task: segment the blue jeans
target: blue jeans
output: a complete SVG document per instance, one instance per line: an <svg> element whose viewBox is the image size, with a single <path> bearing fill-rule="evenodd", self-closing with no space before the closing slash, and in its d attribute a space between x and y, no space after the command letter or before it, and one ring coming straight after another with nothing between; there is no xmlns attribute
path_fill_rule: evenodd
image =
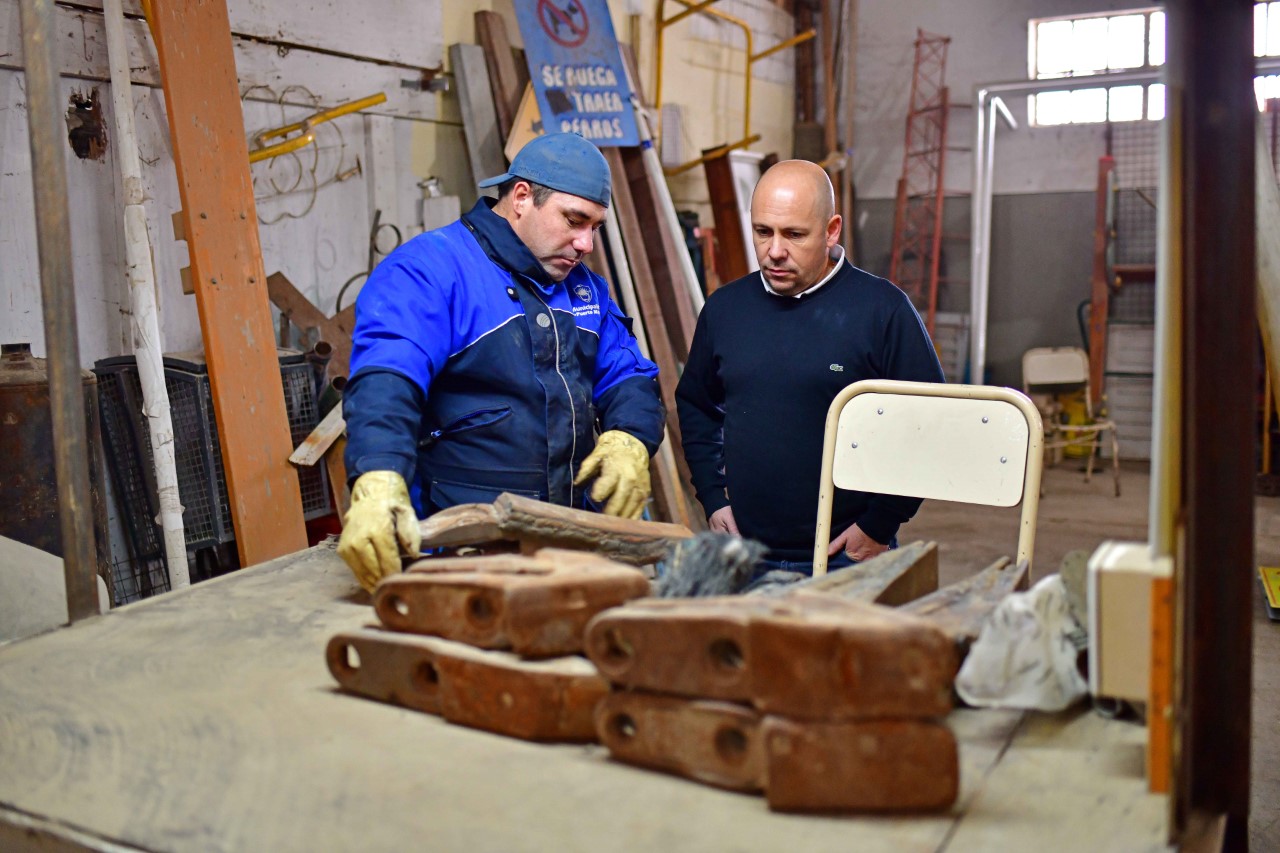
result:
<svg viewBox="0 0 1280 853"><path fill-rule="evenodd" d="M758 580L770 571L780 571L797 573L812 576L813 572L813 560L775 560L763 559L757 565L753 573L752 581ZM834 570L852 565L856 562L846 554L842 552L828 558L828 570Z"/></svg>
<svg viewBox="0 0 1280 853"><path fill-rule="evenodd" d="M758 564L753 572L751 582L755 582L771 571L792 572L809 576L813 575L813 560L777 560L763 559ZM857 563L843 551L828 558L827 571L832 571L853 565ZM895 536L886 547L891 550L899 547Z"/></svg>

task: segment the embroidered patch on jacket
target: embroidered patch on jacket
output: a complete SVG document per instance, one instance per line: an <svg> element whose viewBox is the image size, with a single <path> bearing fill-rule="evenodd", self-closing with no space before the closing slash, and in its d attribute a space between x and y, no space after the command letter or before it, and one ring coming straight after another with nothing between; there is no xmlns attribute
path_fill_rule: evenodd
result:
<svg viewBox="0 0 1280 853"><path fill-rule="evenodd" d="M834 363L829 366L830 371L835 372L843 372L844 368L841 364Z"/></svg>
<svg viewBox="0 0 1280 853"><path fill-rule="evenodd" d="M574 294L583 302L590 302L593 294L591 288L585 284L577 284L573 290Z"/></svg>

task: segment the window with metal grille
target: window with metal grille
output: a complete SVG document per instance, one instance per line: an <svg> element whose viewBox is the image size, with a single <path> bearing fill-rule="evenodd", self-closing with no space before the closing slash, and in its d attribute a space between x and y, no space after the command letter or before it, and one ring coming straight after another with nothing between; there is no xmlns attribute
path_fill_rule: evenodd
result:
<svg viewBox="0 0 1280 853"><path fill-rule="evenodd" d="M1156 7L1131 10L1070 17L1042 18L1029 20L1029 73L1033 80L1063 78L1063 89L1028 97L1029 123L1042 126L1163 119L1165 111L1163 83L1102 86L1071 87L1070 78L1119 72L1154 71L1165 63L1165 13ZM1255 4L1255 56L1280 56L1280 0ZM1280 97L1280 74L1254 78L1260 109L1266 99Z"/></svg>
<svg viewBox="0 0 1280 853"><path fill-rule="evenodd" d="M1114 13L1067 18L1032 19L1029 24L1029 70L1033 79L1065 78L1063 90L1042 93L1028 98L1029 122L1035 126L1161 119L1164 112L1163 84L1070 88L1069 78L1116 72L1154 70L1164 63L1165 12L1151 8Z"/></svg>

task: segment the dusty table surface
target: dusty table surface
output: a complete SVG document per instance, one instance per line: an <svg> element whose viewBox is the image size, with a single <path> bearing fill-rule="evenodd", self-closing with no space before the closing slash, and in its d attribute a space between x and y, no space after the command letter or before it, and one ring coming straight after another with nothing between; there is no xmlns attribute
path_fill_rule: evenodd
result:
<svg viewBox="0 0 1280 853"><path fill-rule="evenodd" d="M339 693L324 663L324 645L334 633L373 621L368 599L332 550L318 547L0 648L0 848L301 851L340 850L639 850L1132 851L1164 849L1165 798L1146 794L1142 763L1145 729L1080 710L1056 715L961 710L947 718L961 742L961 795L949 813L909 817L814 817L770 813L761 797L735 794L612 762L601 747L536 745L447 724L439 718Z"/></svg>

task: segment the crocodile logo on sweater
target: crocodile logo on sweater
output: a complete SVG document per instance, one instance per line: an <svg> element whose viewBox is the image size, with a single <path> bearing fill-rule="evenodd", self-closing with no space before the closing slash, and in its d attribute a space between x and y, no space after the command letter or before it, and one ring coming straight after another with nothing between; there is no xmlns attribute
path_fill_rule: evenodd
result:
<svg viewBox="0 0 1280 853"><path fill-rule="evenodd" d="M844 372L844 366L833 362L829 367L830 371L835 372Z"/></svg>

